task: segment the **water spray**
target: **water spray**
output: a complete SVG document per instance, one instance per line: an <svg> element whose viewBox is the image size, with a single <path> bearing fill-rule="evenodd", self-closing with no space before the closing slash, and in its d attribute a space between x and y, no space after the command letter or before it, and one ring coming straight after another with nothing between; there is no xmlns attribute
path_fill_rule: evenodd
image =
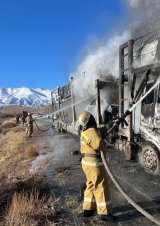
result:
<svg viewBox="0 0 160 226"><path fill-rule="evenodd" d="M137 106L137 105L143 101L143 99L145 99L148 94L151 93L151 92L155 87L159 85L160 81L160 79L158 80L157 81L146 93L143 97L141 97L139 101L136 101L138 102L134 104L129 110L131 113Z"/></svg>
<svg viewBox="0 0 160 226"><path fill-rule="evenodd" d="M53 114L57 114L61 112L66 110L67 109L71 108L72 107L72 103L71 105L69 105L58 110L52 113ZM83 99L78 101L73 104L73 106L75 106L79 104L88 100L90 98L85 98L87 99Z"/></svg>
<svg viewBox="0 0 160 226"><path fill-rule="evenodd" d="M108 135L118 126L122 123L124 123L127 127L128 125L128 124L125 119L128 115L130 115L132 111L136 108L138 104L142 102L151 92L154 88L158 86L160 82L160 79L158 79L156 83L147 91L145 95L141 97L139 101L136 102L138 103L136 103L128 110L120 117L118 118L117 119L112 127L112 128L107 131L107 135Z"/></svg>

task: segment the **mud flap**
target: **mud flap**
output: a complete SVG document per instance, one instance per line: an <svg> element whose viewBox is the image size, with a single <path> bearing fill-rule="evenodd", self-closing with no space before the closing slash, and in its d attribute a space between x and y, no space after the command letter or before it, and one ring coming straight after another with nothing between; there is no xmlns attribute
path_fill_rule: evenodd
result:
<svg viewBox="0 0 160 226"><path fill-rule="evenodd" d="M135 143L127 142L126 146L125 147L124 153L125 155L125 159L128 160L135 160L136 156L137 152L138 154L138 149L137 145L133 144Z"/></svg>

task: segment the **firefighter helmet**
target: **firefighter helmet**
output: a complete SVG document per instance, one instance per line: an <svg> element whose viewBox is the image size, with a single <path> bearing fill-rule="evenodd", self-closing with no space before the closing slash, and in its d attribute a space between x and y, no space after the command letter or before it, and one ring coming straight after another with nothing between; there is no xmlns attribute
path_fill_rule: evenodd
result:
<svg viewBox="0 0 160 226"><path fill-rule="evenodd" d="M83 127L86 126L89 121L90 117L91 117L91 113L90 113L86 111L85 111L81 113L79 117L79 121L78 119L80 125Z"/></svg>

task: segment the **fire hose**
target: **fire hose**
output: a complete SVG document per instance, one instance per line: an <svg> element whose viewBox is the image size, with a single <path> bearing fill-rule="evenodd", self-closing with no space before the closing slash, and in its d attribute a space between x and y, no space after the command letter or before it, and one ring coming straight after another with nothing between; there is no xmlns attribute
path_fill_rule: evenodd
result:
<svg viewBox="0 0 160 226"><path fill-rule="evenodd" d="M44 132L48 130L54 126L52 125L46 129L44 130L40 129L38 125L34 119L33 122L34 122L36 126L39 131Z"/></svg>
<svg viewBox="0 0 160 226"><path fill-rule="evenodd" d="M118 182L115 178L112 172L111 171L109 166L106 160L103 152L101 151L100 150L102 160L105 168L111 179L117 188L120 192L133 207L135 208L142 214L151 221L160 226L160 220L156 218L152 215L146 211L131 199L122 188Z"/></svg>

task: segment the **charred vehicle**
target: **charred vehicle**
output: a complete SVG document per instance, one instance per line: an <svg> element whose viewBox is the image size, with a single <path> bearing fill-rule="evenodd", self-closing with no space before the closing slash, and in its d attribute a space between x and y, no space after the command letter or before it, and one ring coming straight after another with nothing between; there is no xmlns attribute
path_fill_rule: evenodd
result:
<svg viewBox="0 0 160 226"><path fill-rule="evenodd" d="M65 131L69 132L73 134L78 135L81 129L77 123L79 115L80 115L81 111L85 110L86 106L91 103L91 106L95 106L95 101L92 101L92 98L81 100L76 100L71 88L71 83L69 83L69 84L62 87L58 87L57 89L53 90L51 94L52 100L52 108L54 111L52 114L53 124L58 128L60 132Z"/></svg>
<svg viewBox="0 0 160 226"><path fill-rule="evenodd" d="M95 82L96 88L96 101L89 99L77 102L75 102L71 84L67 86L59 88L57 92L57 101L53 101L54 110L56 115L58 114L59 120L56 120L61 131L62 130L66 130L77 135L80 129L77 123L76 124L80 112L86 110L86 105L90 104L88 109L96 109L94 115L96 114L97 122L99 125L103 124L109 129L117 114L120 117L136 103L140 100L143 95L160 79L160 62L155 63L145 66L134 67L133 61L134 55L134 40L130 40L119 47L119 77L118 81L101 81L97 79ZM117 149L123 152L127 160L138 158L141 165L147 172L155 174L160 174L160 85L157 85L146 97L140 104L136 106L129 116L126 118L128 125L121 123L118 129L111 134L109 139L113 145L114 144ZM116 84L119 91L118 99L118 105L110 105L110 110L108 109L102 112L101 101L101 92L112 83Z"/></svg>
<svg viewBox="0 0 160 226"><path fill-rule="evenodd" d="M133 111L132 111L131 115L126 118L128 125L127 127L123 122L119 127L115 144L116 148L124 152L126 159L129 160L133 159L137 156L142 167L148 172L155 174L160 174L160 85L157 85ZM137 68L133 68L133 55L134 41L130 39L130 41L120 46L119 53L119 116L121 117L125 112L128 109L136 103L160 78L160 62L145 66Z"/></svg>

